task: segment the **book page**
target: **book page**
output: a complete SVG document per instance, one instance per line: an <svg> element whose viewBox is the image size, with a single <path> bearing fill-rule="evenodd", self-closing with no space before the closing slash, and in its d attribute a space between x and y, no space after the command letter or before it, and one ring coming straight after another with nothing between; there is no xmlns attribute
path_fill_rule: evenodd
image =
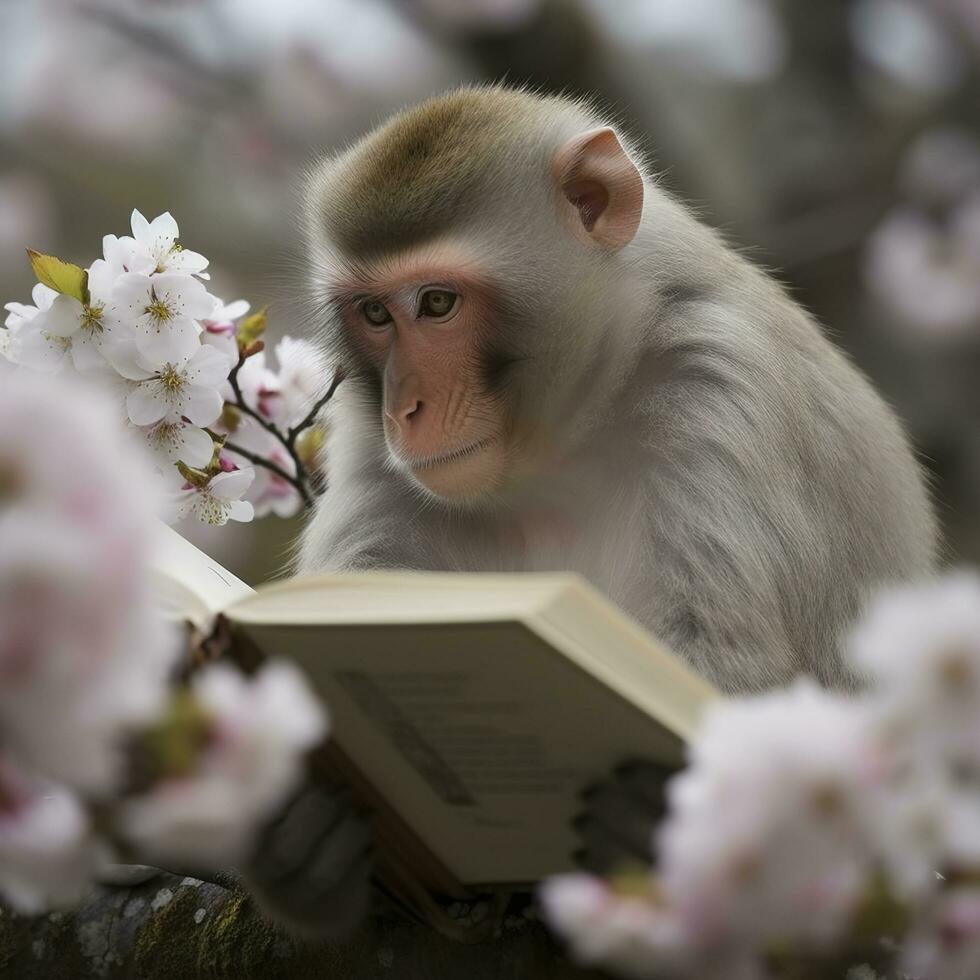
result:
<svg viewBox="0 0 980 980"><path fill-rule="evenodd" d="M581 581L578 576L568 573L457 573L383 570L379 571L303 576L264 585L247 601L236 605L235 620L243 623L323 625L373 623L430 623L511 620L532 615L544 608L572 584Z"/></svg>
<svg viewBox="0 0 980 980"><path fill-rule="evenodd" d="M644 712L596 680L521 623L298 626L249 623L247 634L269 656L288 656L302 665L329 707L332 737L441 862L463 883L472 885L535 882L548 875L573 868L571 853L579 844L570 822L582 806L577 794L590 782L608 777L614 766L631 757L649 757L680 766L684 742Z"/></svg>
<svg viewBox="0 0 980 980"><path fill-rule="evenodd" d="M253 593L251 588L163 522L158 522L151 548L150 565L154 580L155 599L165 615L178 619L188 619L201 628L212 616Z"/></svg>
<svg viewBox="0 0 980 980"><path fill-rule="evenodd" d="M265 586L230 610L230 617L239 625L285 625L319 627L329 631L341 626L391 625L396 626L524 622L549 644L595 678L684 738L689 737L704 705L718 696L717 690L579 576L571 573L463 573L379 571L341 575L299 577Z"/></svg>

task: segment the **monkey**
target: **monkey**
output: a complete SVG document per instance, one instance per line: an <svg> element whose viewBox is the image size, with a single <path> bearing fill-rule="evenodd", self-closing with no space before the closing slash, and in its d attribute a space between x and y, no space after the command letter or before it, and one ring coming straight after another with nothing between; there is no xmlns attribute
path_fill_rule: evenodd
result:
<svg viewBox="0 0 980 980"><path fill-rule="evenodd" d="M325 343L347 373L329 413L328 486L302 536L296 565L299 573L394 568L455 571L577 571L727 695L753 693L806 673L828 687L849 689L859 683L842 658L842 637L872 593L887 583L930 575L939 555L937 527L923 470L899 421L862 374L775 278L746 259L663 188L623 130L587 102L494 86L458 89L403 112L314 169L304 209L309 268ZM656 795L643 777L615 805ZM362 857L358 850L331 873L341 879Z"/></svg>
<svg viewBox="0 0 980 980"><path fill-rule="evenodd" d="M308 238L313 280L322 303L327 342L348 371L331 413L330 484L302 538L298 571L393 568L463 571L577 570L723 690L734 694L758 690L807 672L831 687L848 683L839 640L869 594L883 583L921 576L934 566L938 535L923 475L899 423L865 379L776 281L735 252L658 186L624 136L582 103L499 88L463 89L402 114L316 171L309 188Z"/></svg>

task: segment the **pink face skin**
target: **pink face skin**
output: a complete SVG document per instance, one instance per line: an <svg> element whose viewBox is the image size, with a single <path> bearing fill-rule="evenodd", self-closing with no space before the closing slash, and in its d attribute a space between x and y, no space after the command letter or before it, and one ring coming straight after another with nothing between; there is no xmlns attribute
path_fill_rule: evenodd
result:
<svg viewBox="0 0 980 980"><path fill-rule="evenodd" d="M360 350L377 368L383 379L383 422L388 446L394 460L407 469L418 483L440 497L459 498L479 495L498 486L506 463L505 427L497 401L486 393L479 371L480 340L490 325L489 284L462 261L430 252L424 259L410 257L360 272L356 281L334 289L347 327Z"/></svg>
<svg viewBox="0 0 980 980"><path fill-rule="evenodd" d="M463 501L488 495L499 488L508 470L522 464L500 402L488 392L480 371L480 353L495 325L492 284L472 255L446 242L355 269L332 289L352 340L383 378L383 422L391 458L411 473L416 482L439 497ZM640 225L644 192L643 178L612 128L602 127L574 136L556 152L551 173L564 201L562 214L568 229L587 248L612 253L630 244Z"/></svg>

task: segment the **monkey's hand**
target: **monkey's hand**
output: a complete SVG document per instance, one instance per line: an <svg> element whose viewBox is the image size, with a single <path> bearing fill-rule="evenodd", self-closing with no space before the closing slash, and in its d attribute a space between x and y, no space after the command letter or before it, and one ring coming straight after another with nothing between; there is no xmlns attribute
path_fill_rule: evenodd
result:
<svg viewBox="0 0 980 980"><path fill-rule="evenodd" d="M243 881L262 909L289 929L309 938L337 939L352 931L364 917L370 903L373 856L373 834L367 817L355 809L348 789L308 783L260 833L253 855L243 870Z"/></svg>
<svg viewBox="0 0 980 980"><path fill-rule="evenodd" d="M585 809L572 821L581 841L581 848L575 852L575 860L586 870L599 874L605 874L639 866L647 868L655 861L654 829L666 812L665 783L677 770L646 759L633 759L615 768L610 779L590 785L581 794Z"/></svg>

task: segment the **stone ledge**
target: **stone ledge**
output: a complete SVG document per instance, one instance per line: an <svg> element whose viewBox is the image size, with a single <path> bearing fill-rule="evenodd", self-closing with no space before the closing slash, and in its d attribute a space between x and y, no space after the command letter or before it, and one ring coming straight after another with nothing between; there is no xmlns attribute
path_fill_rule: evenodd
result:
<svg viewBox="0 0 980 980"><path fill-rule="evenodd" d="M350 980L527 980L585 980L603 975L572 967L538 921L512 916L493 942L477 945L458 944L425 927L398 918L374 917L345 943L308 944L287 935L259 915L246 894L196 879L163 874L135 887L98 887L77 909L27 919L0 908L0 977L21 980L100 980L107 978L137 978L141 980L303 980L307 978Z"/></svg>

